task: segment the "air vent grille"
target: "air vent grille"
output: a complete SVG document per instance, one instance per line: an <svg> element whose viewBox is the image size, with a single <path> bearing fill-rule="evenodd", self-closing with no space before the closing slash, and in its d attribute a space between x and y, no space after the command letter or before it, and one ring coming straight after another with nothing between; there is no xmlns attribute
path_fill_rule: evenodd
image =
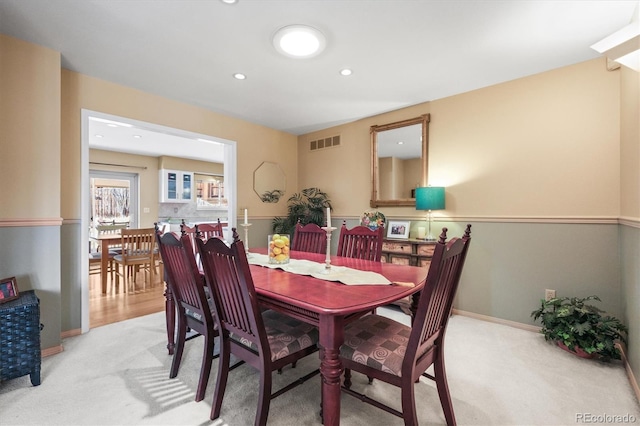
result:
<svg viewBox="0 0 640 426"><path fill-rule="evenodd" d="M335 135L337 136L333 136L310 141L309 146L310 151L315 151L338 146L341 144L340 135Z"/></svg>

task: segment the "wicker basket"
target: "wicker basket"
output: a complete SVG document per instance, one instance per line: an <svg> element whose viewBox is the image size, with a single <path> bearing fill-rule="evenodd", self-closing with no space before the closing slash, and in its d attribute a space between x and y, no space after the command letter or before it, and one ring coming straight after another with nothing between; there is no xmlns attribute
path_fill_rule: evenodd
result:
<svg viewBox="0 0 640 426"><path fill-rule="evenodd" d="M33 290L21 292L19 298L0 305L0 382L29 374L31 382L35 387L40 384L41 357L40 338L40 332L42 328L40 321L39 300Z"/></svg>

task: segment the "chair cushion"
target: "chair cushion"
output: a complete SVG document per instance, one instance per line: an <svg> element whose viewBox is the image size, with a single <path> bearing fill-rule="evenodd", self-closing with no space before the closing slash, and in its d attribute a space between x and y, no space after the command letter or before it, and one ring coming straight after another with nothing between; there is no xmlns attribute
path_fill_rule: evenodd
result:
<svg viewBox="0 0 640 426"><path fill-rule="evenodd" d="M271 360L274 361L285 357L303 349L316 345L319 339L318 329L312 325L300 321L272 310L265 310L262 314L267 336L271 351ZM258 352L258 347L252 342L244 338L239 338L230 332L230 337L246 346L250 347L253 351Z"/></svg>
<svg viewBox="0 0 640 426"><path fill-rule="evenodd" d="M93 252L89 253L89 259L92 260L98 260L102 258L102 253L100 252ZM113 253L109 252L108 255L109 258L112 258L116 255Z"/></svg>
<svg viewBox="0 0 640 426"><path fill-rule="evenodd" d="M364 316L346 327L344 333L344 343L341 347L340 352L341 357L401 377L402 364L411 331L410 327L388 318L373 314Z"/></svg>

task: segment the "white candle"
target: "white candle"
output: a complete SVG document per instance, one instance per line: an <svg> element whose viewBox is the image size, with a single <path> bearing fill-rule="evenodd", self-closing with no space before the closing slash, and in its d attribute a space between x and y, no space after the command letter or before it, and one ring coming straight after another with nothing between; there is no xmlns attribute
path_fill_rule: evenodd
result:
<svg viewBox="0 0 640 426"><path fill-rule="evenodd" d="M245 208L244 211L244 224L248 224L248 209Z"/></svg>
<svg viewBox="0 0 640 426"><path fill-rule="evenodd" d="M426 231L425 227L418 227L418 238L420 239L424 239L426 236Z"/></svg>
<svg viewBox="0 0 640 426"><path fill-rule="evenodd" d="M327 227L330 227L331 225L331 216L330 209L331 208L327 207Z"/></svg>

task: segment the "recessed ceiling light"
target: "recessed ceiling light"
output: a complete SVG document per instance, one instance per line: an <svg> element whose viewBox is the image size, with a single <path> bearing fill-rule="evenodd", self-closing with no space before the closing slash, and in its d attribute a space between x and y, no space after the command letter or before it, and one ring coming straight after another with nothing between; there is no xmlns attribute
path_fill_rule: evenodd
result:
<svg viewBox="0 0 640 426"><path fill-rule="evenodd" d="M273 45L277 51L286 56L296 58L308 58L313 57L321 53L324 49L326 45L326 40L323 34L318 30L312 27L304 25L290 25L280 29L273 35Z"/></svg>
<svg viewBox="0 0 640 426"><path fill-rule="evenodd" d="M99 134L93 135L97 138L103 138L103 135Z"/></svg>
<svg viewBox="0 0 640 426"><path fill-rule="evenodd" d="M220 0L224 3L229 4L234 4L238 2L238 0Z"/></svg>
<svg viewBox="0 0 640 426"><path fill-rule="evenodd" d="M138 134L134 134L133 137L134 138L142 138L142 136Z"/></svg>
<svg viewBox="0 0 640 426"><path fill-rule="evenodd" d="M402 141L398 141L397 143L398 145L402 145L405 143Z"/></svg>
<svg viewBox="0 0 640 426"><path fill-rule="evenodd" d="M344 76L350 76L352 74L352 70L350 69L342 69L340 72L341 75Z"/></svg>
<svg viewBox="0 0 640 426"><path fill-rule="evenodd" d="M246 79L246 75L245 75L241 73L236 73L232 76L235 78L239 80L243 80Z"/></svg>

